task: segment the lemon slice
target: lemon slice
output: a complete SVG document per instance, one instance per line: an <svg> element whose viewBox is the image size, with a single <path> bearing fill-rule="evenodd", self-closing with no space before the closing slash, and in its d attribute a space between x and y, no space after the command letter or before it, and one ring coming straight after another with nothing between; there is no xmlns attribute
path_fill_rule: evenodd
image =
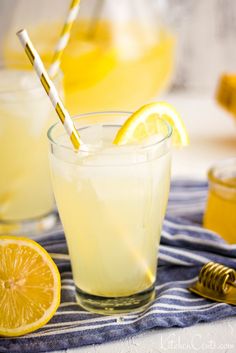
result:
<svg viewBox="0 0 236 353"><path fill-rule="evenodd" d="M140 142L146 138L161 131L159 130L161 129L160 118L168 122L171 126L173 130L173 144L176 146L184 146L188 144L189 140L187 132L183 121L173 106L164 102L158 102L145 105L131 115L126 121L117 133L113 143L118 145L122 145L131 143Z"/></svg>
<svg viewBox="0 0 236 353"><path fill-rule="evenodd" d="M36 242L27 238L23 238L11 236L0 236L0 336L19 336L33 331L41 327L49 321L56 311L60 303L60 275L57 267L48 253Z"/></svg>

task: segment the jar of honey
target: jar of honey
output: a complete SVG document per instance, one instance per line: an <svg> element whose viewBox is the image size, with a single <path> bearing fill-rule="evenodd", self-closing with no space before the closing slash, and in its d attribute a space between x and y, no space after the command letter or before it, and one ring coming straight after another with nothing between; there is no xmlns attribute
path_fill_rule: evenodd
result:
<svg viewBox="0 0 236 353"><path fill-rule="evenodd" d="M218 163L210 169L208 173L209 189L208 197L204 219L204 226L209 229L215 231L219 234L229 243L236 243L236 158L232 158Z"/></svg>

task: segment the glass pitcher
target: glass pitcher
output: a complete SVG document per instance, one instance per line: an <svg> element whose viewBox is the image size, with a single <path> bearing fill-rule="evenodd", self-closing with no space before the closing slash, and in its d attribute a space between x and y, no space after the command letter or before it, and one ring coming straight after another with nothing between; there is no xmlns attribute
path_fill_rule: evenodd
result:
<svg viewBox="0 0 236 353"><path fill-rule="evenodd" d="M163 20L163 6L167 5L165 1L158 0L154 1L150 0L82 0L79 15L73 27L69 43L63 55L61 67L64 74L66 105L72 115L79 112L115 109L124 110L133 110L152 99L166 86L170 79L173 68L175 43L175 37L165 24ZM17 60L25 55L13 36L13 29L19 29L19 22L28 29L30 36L45 62L50 62L58 38L71 1L41 1L39 6L39 1L31 1L21 0L16 4L14 25L6 34L3 46L3 55L6 60L17 57Z"/></svg>

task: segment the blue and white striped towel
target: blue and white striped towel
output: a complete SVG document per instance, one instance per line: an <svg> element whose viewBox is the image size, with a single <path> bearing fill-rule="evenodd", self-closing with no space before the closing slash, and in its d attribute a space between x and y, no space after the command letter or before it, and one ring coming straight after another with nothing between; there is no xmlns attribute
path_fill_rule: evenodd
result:
<svg viewBox="0 0 236 353"><path fill-rule="evenodd" d="M16 339L0 338L0 352L20 353L51 351L105 342L126 337L153 328L160 328L177 326L182 327L193 325L199 322L207 322L236 314L236 307L221 303L212 302L189 292L186 288L197 280L197 275L201 267L205 263L213 260L231 267L236 267L236 246L228 245L215 233L202 229L199 224L201 220L207 192L207 184L199 182L175 182L172 186L167 215L163 228L159 255L158 276L156 285L157 297L153 304L143 312L129 314L119 317L102 316L84 311L76 304L75 293L70 264L63 232L58 230L37 239L52 255L60 270L62 281L62 302L57 312L53 318L46 326L34 333Z"/></svg>

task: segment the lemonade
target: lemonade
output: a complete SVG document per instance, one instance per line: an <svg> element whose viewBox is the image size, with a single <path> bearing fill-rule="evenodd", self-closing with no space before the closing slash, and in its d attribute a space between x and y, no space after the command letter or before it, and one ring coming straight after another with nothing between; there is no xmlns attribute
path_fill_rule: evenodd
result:
<svg viewBox="0 0 236 353"><path fill-rule="evenodd" d="M18 233L21 229L17 226L12 224L18 224L36 219L39 221L41 217L48 215L53 210L54 202L50 184L50 179L47 155L47 143L46 132L49 126L54 120L54 113L46 95L41 87L35 74L28 71L10 70L2 68L0 71L0 114L1 118L0 131L0 142L2 147L0 151L1 170L0 177L0 233L6 230Z"/></svg>
<svg viewBox="0 0 236 353"><path fill-rule="evenodd" d="M160 234L168 197L170 177L170 132L166 127L166 135L158 134L142 143L129 146L114 146L112 142L127 113L103 113L90 115L75 119L75 124L79 131L82 141L87 144L88 150L81 149L77 154L72 150L71 145L62 127L58 124L51 128L49 135L51 146L50 158L51 162L53 186L58 208L67 239L78 300L81 306L101 312L111 309L115 312L124 311L146 304L153 298L157 261L157 255L160 239Z"/></svg>
<svg viewBox="0 0 236 353"><path fill-rule="evenodd" d="M113 22L106 20L99 20L92 34L90 30L91 20L81 19L73 25L70 41L63 55L61 68L65 76L65 91L66 105L72 115L78 112L98 111L102 109L135 109L141 104L154 97L169 81L173 68L175 39L171 33L164 27L155 28L150 24L143 24L136 22ZM44 62L51 62L54 49L62 27L61 23L54 23L48 24L44 23L36 27L29 28L29 33L39 52ZM11 37L7 37L4 48L4 55L6 60L14 58L22 62L21 67L24 67L24 54L14 42Z"/></svg>

